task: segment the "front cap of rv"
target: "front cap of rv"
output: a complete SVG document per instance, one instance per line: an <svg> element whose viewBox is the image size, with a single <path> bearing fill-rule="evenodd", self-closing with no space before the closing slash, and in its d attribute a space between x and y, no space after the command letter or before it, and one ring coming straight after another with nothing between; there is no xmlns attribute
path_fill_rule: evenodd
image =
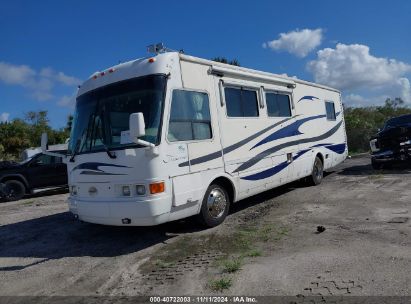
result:
<svg viewBox="0 0 411 304"><path fill-rule="evenodd" d="M148 75L157 74L164 74L166 75L171 74L178 64L179 56L177 52L171 52L150 57L142 58L130 61L113 66L102 71L98 71L92 74L80 87L77 94L77 98L85 93L107 85L125 80Z"/></svg>
<svg viewBox="0 0 411 304"><path fill-rule="evenodd" d="M80 153L74 157L72 162L67 162L69 177L70 197L68 201L70 210L73 214L84 221L113 225L120 225L125 214L139 214L138 222L130 216L131 225L152 225L167 220L161 217L170 211L170 185L160 157L153 154L150 147L140 147L120 150L115 150L116 158L112 160L104 150L92 153ZM181 79L179 65L179 54L171 52L151 57L131 61L111 67L103 71L94 73L78 90L78 97L86 93L111 84L134 78L155 74L169 75L166 87L180 85ZM162 146L161 142L158 147L161 153ZM137 213L134 209L137 205L139 209Z"/></svg>

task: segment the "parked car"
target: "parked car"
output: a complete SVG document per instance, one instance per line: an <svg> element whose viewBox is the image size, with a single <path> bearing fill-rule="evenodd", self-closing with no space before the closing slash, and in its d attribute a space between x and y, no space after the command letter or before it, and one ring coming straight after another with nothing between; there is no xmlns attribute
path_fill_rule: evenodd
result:
<svg viewBox="0 0 411 304"><path fill-rule="evenodd" d="M4 161L0 162L0 180L3 198L9 201L21 199L26 194L33 193L34 190L58 187L67 187L67 169L66 164L63 163L61 158L40 153L30 158L20 162Z"/></svg>
<svg viewBox="0 0 411 304"><path fill-rule="evenodd" d="M411 161L411 114L395 117L387 120L383 128L370 140L371 154L371 161L373 169L379 169L384 166L386 167L397 162Z"/></svg>

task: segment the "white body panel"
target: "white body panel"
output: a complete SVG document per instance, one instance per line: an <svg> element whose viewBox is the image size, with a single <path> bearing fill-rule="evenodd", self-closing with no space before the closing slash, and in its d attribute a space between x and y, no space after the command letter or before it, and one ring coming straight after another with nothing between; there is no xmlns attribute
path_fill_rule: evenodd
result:
<svg viewBox="0 0 411 304"><path fill-rule="evenodd" d="M151 74L164 74L168 75L162 118L161 139L154 154L150 147L121 149L115 151L117 158L111 160L105 152L79 154L75 156L74 162L67 162L70 186L76 186L77 194L71 194L69 200L70 211L84 221L112 225L153 225L198 214L205 193L209 185L218 178L224 179L232 185L232 198L236 201L269 189L310 175L316 155L323 159L325 169L329 169L344 161L347 155L346 134L341 100L339 91L318 85L277 75L231 66L175 53L164 53L156 56L154 62L149 63L147 59L140 59L113 67L114 72L90 79L81 86L78 96L98 88L124 80ZM168 138L170 113L173 93L177 89L206 93L209 100L212 136L208 139L170 142ZM227 116L226 101L221 89L230 86L258 89L258 117L248 118L233 118ZM264 92L280 92L291 96L291 117L268 117ZM144 185L148 190L150 182L165 182L165 191L161 193L140 195L136 194L136 185ZM326 119L325 101L333 101L335 108L336 120ZM129 185L131 190L130 197L125 197L121 192L124 185ZM91 168L104 174L88 175L85 168ZM127 218L131 222L123 223Z"/></svg>

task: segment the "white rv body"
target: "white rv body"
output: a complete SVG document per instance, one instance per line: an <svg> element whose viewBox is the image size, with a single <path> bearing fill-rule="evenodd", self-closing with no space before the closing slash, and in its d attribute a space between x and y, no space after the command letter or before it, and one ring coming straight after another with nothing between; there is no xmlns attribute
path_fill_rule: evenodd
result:
<svg viewBox="0 0 411 304"><path fill-rule="evenodd" d="M158 139L154 148L134 145L120 146L110 151L117 156L112 159L105 150L77 152L67 163L70 189L69 210L80 219L87 222L110 225L154 225L199 214L204 196L209 185L217 183L224 187L233 202L310 175L316 156L322 159L326 171L345 160L348 151L340 91L323 86L295 79L197 58L175 52L170 52L121 64L95 74L81 86L79 90L73 129L76 128L76 121L82 96L112 86L149 75L164 75L166 83L162 102L161 121L158 128ZM182 119L170 122L170 116L176 115L172 107L173 96L191 96L199 102L192 101L193 107L201 108L198 115L201 119L190 121ZM291 114L280 117L270 117L267 110L267 98L284 98L289 99ZM227 100L231 107L247 116L249 109L258 115L251 117L230 117L227 112ZM150 194L151 183L164 183L164 189L158 193ZM245 103L247 97L256 95L257 109ZM242 108L237 108L230 99L240 93ZM326 101L334 106L334 117L326 114ZM75 152L76 135L71 134L71 153ZM127 143L127 133L122 130L121 141ZM137 193L137 186L141 190L143 185L145 189L145 194ZM204 109L208 98L209 118ZM187 130L187 126L191 126L192 132ZM184 140L190 135L194 138ZM202 97L193 97L198 93Z"/></svg>

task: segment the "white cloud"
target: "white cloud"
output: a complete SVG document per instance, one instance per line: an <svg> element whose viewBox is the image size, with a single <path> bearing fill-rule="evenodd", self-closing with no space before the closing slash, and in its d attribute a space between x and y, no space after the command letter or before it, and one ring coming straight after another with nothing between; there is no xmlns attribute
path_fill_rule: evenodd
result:
<svg viewBox="0 0 411 304"><path fill-rule="evenodd" d="M68 107L74 109L75 104L76 100L76 94L72 94L74 95L68 96L66 95L60 98L57 103L60 106L64 107Z"/></svg>
<svg viewBox="0 0 411 304"><path fill-rule="evenodd" d="M411 89L409 80L405 77L407 73L411 73L411 65L397 60L371 56L369 47L365 45L355 44L349 45L341 44L337 44L335 49L330 48L326 48L317 52L317 59L310 61L307 65L308 70L313 73L314 78L316 82L328 85L339 89L343 91L355 92L357 90L365 90L369 93L372 92L378 94L373 98L382 96L400 97L406 102L411 102ZM359 102L358 97L354 94L350 97L353 102Z"/></svg>
<svg viewBox="0 0 411 304"><path fill-rule="evenodd" d="M357 107L370 106L383 105L386 99L391 97L388 95L376 95L366 96L354 93L351 93L346 95L342 94L342 99L343 103L349 106Z"/></svg>
<svg viewBox="0 0 411 304"><path fill-rule="evenodd" d="M10 113L4 112L0 114L0 122L7 122L9 119Z"/></svg>
<svg viewBox="0 0 411 304"><path fill-rule="evenodd" d="M70 87L80 84L81 81L77 78L67 75L62 72L58 72L49 67L44 68L39 71L38 72L26 65L15 65L4 62L0 62L0 81L8 85L17 85L26 88L32 97L37 100L42 101L50 100L54 98L53 89L59 85Z"/></svg>
<svg viewBox="0 0 411 304"><path fill-rule="evenodd" d="M273 50L284 50L299 57L305 57L312 51L321 44L323 36L323 30L320 28L314 30L308 29L299 30L291 31L287 33L281 33L279 39L270 41L262 44L264 48L269 48Z"/></svg>

